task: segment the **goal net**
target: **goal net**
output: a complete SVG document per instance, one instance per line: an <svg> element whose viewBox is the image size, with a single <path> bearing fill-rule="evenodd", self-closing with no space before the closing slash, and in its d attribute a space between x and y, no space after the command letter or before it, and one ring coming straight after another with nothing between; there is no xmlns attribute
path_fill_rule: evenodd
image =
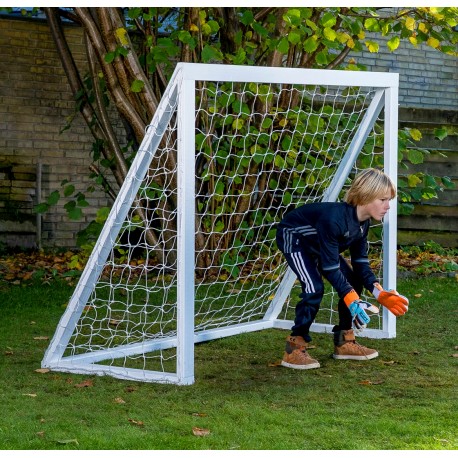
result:
<svg viewBox="0 0 458 458"><path fill-rule="evenodd" d="M397 171L397 100L398 74L194 64L178 64L85 268L46 352L41 366L57 371L105 375L125 379L152 382L190 384L194 382L194 352L198 343L241 333L272 328L291 329L300 287L275 244L276 225L285 214L295 206L317 201L339 201L357 171L369 167L382 168L396 183ZM386 288L396 288L396 204L382 223L372 226L368 243L372 267ZM337 297L330 287L326 293L312 331L329 332L337 321ZM379 315L372 316L370 326L363 335L378 338L395 337L395 318L383 309Z"/></svg>

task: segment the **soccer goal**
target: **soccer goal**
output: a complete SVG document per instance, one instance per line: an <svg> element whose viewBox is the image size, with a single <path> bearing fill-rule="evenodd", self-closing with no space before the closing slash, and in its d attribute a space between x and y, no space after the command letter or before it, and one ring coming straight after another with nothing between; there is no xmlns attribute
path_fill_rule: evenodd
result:
<svg viewBox="0 0 458 458"><path fill-rule="evenodd" d="M397 116L398 74L384 73L274 68L202 64L178 64L90 257L45 354L42 366L56 371L104 375L136 381L191 384L195 381L195 354L201 342L269 328L291 329L300 286L275 245L276 225L285 213L296 206L310 202L339 200L357 172L368 167L382 168L396 183L397 175ZM372 266L387 289L396 288L396 206L394 202L384 222L372 226L368 243ZM337 321L337 298L330 287L311 331L328 333ZM383 308L379 315L372 316L370 326L363 335L376 338L395 337L395 318ZM284 342L281 338L278 343L280 358Z"/></svg>

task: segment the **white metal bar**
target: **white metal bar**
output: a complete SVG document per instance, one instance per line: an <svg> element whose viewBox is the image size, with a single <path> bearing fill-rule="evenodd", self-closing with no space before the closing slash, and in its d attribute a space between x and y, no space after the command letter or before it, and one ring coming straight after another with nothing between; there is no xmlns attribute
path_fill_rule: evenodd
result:
<svg viewBox="0 0 458 458"><path fill-rule="evenodd" d="M384 148L384 171L392 180L397 185L398 165L397 159L398 153L398 86L385 90L385 115ZM390 204L390 208L387 215L384 219L383 226L383 287L386 289L396 289L397 259L397 200L393 199ZM391 337L396 337L396 319L394 315L385 308L383 308L383 330Z"/></svg>
<svg viewBox="0 0 458 458"><path fill-rule="evenodd" d="M246 81L246 75L248 69L250 82L260 83L291 84L309 84L339 86L357 86L380 87L390 87L396 84L396 78L393 73L348 71L338 70L326 70L295 68L247 66L203 64L191 63L180 63L178 64L183 70L185 79L204 81L228 81L241 82Z"/></svg>
<svg viewBox="0 0 458 458"><path fill-rule="evenodd" d="M52 368L53 371L81 374L88 374L102 376L109 376L120 379L136 381L162 383L184 384L178 379L177 375L173 373L127 368L116 366L100 365L92 364L88 365L80 364L75 364L63 361L62 361Z"/></svg>
<svg viewBox="0 0 458 458"><path fill-rule="evenodd" d="M391 337L386 331L379 329L371 329L366 329L357 336L359 337L363 337L379 339ZM313 323L310 329L311 332L322 333L331 333L334 326L333 324ZM292 325L293 325L293 321L289 320L274 320L274 328L281 329L290 330Z"/></svg>
<svg viewBox="0 0 458 458"><path fill-rule="evenodd" d="M178 243L177 302L177 371L179 380L183 383L194 383L194 305L195 287L194 283L195 259L195 128L195 80L183 80L178 100L178 209Z"/></svg>

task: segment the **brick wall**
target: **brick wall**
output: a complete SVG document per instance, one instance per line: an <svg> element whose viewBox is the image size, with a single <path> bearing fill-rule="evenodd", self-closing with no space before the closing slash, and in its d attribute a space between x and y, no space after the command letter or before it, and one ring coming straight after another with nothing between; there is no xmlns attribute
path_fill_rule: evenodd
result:
<svg viewBox="0 0 458 458"><path fill-rule="evenodd" d="M71 128L61 133L67 119L74 114L74 104L70 90L47 25L37 21L11 20L0 18L0 167L28 167L34 170L38 163L42 163L42 195L44 199L54 190L61 190L61 181L69 178L79 191L84 192L89 184L88 171L92 138L80 115L73 120ZM42 217L42 246L74 247L76 233L87 225L87 221L92 220L97 208L108 204L104 194L92 194L88 200L91 205L87 210L84 220L80 222L68 221L63 200ZM2 194L0 189L0 232L3 236L0 241L11 240L8 236L9 228L14 226L14 215L6 211L6 191ZM79 65L83 65L85 55L81 31L78 27L67 27L66 31L73 51L79 60ZM15 240L24 247L35 242L35 235L30 233L30 229L23 232L23 240L17 234ZM0 188L5 189L14 185L4 173L0 178ZM27 197L30 202L36 203L36 192L32 189ZM31 203L23 211L22 219L27 219L25 214L33 212Z"/></svg>
<svg viewBox="0 0 458 458"><path fill-rule="evenodd" d="M364 52L358 55L350 55L349 58L355 58L357 62L367 66L368 71L388 72L399 73L400 82L399 91L399 99L400 107L448 110L457 110L458 104L458 60L455 56L445 55L428 46L423 44L415 48L404 40L400 44L399 48L393 53L388 50L386 42L390 38L377 36L377 40L380 44L380 53Z"/></svg>

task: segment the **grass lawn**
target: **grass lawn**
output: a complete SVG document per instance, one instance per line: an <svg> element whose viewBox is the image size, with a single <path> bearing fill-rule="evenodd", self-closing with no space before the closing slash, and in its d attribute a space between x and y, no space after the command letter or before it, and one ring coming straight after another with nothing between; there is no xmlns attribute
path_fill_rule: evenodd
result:
<svg viewBox="0 0 458 458"><path fill-rule="evenodd" d="M134 450L149 449L186 450L267 449L360 450L371 449L423 450L458 449L458 393L457 389L458 337L458 283L456 277L428 277L398 281L398 290L412 300L408 314L397 321L397 338L380 340L358 339L362 344L379 350L379 358L369 361L337 361L332 359L332 337L325 334L315 334L311 354L322 362L319 370L296 371L278 366L284 347L285 331L271 330L241 335L196 345L196 384L189 386L180 386L129 382L111 378L36 371L52 336L73 288L59 280L45 284L33 283L26 286L0 283L0 307L2 314L0 329L0 406L0 450L82 450L97 449ZM195 435L200 431L207 435Z"/></svg>

